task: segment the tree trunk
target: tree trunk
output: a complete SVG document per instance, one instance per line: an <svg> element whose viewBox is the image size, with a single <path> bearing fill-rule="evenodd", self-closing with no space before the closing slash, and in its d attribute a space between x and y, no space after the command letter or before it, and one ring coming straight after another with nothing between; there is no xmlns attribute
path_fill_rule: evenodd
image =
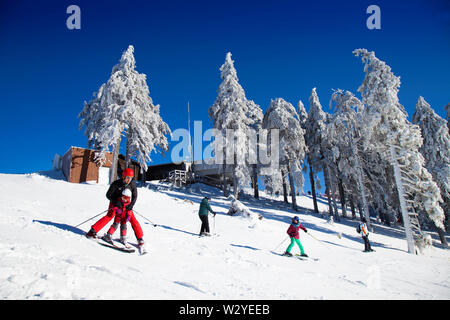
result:
<svg viewBox="0 0 450 320"><path fill-rule="evenodd" d="M330 184L329 180L328 167L327 165L324 165L323 168L325 183L325 192L327 196L328 205L329 209L329 213L328 211L329 216L334 216L333 209L331 202Z"/></svg>
<svg viewBox="0 0 450 320"><path fill-rule="evenodd" d="M441 243L446 247L448 247L448 245L447 241L445 237L445 232L441 229L437 227L436 226L437 232L438 233Z"/></svg>
<svg viewBox="0 0 450 320"><path fill-rule="evenodd" d="M132 132L129 127L129 129L127 133L126 150L125 164L125 168L129 168L131 160L131 148L132 136Z"/></svg>
<svg viewBox="0 0 450 320"><path fill-rule="evenodd" d="M341 202L342 212L344 218L347 218L346 206L345 191L343 186L343 182L342 179L339 178L338 181L338 185L340 197Z"/></svg>
<svg viewBox="0 0 450 320"><path fill-rule="evenodd" d="M349 132L352 150L352 152L355 157L355 163L356 167L358 184L360 191L364 209L363 208L363 213L366 219L366 222L369 230L372 232L374 231L372 225L370 221L370 217L368 207L368 203L367 203L365 187L363 183L362 174L362 168L359 160L359 156L357 146L353 138L354 134L353 133L355 129L354 128L352 124L352 128L351 133Z"/></svg>
<svg viewBox="0 0 450 320"><path fill-rule="evenodd" d="M408 251L411 255L415 253L415 245L413 236L413 232L410 220L407 209L403 187L403 183L402 182L400 169L396 159L396 154L393 146L390 146L390 150L391 162L394 168L394 175L400 204L400 208L403 220L405 231L408 247Z"/></svg>
<svg viewBox="0 0 450 320"><path fill-rule="evenodd" d="M309 170L309 174L311 187L311 191L313 199L314 211L315 213L319 213L317 201L315 186L314 174L313 169L310 163L309 158L308 160Z"/></svg>
<svg viewBox="0 0 450 320"><path fill-rule="evenodd" d="M259 199L259 194L258 177L258 172L257 165L254 165L253 171L253 175L252 180L254 192L254 198Z"/></svg>
<svg viewBox="0 0 450 320"><path fill-rule="evenodd" d="M334 211L334 220L338 222L340 221L340 218L337 205L336 198L336 194L332 192L335 191L335 190L332 178L330 172L335 170L328 168L329 182L331 196L331 200L333 205Z"/></svg>
<svg viewBox="0 0 450 320"><path fill-rule="evenodd" d="M282 180L283 190L284 202L287 203L288 203L287 190L287 188L285 178L285 173L283 169L281 170Z"/></svg>
<svg viewBox="0 0 450 320"><path fill-rule="evenodd" d="M290 162L289 161L287 166L288 168L288 175L290 187L292 203L292 208L297 211L296 194L295 185L293 179L291 170L290 166Z"/></svg>
<svg viewBox="0 0 450 320"><path fill-rule="evenodd" d="M223 151L223 155L222 162L223 160L222 167L223 174L222 177L222 183L223 193L224 197L228 197L227 183L226 178L226 150L224 145L222 151Z"/></svg>
<svg viewBox="0 0 450 320"><path fill-rule="evenodd" d="M234 196L237 201L239 198L239 188L236 173L237 162L236 161L236 154L234 154L233 174L233 184Z"/></svg>
<svg viewBox="0 0 450 320"><path fill-rule="evenodd" d="M117 180L118 159L121 141L121 137L119 137L115 146L114 147L112 165L110 175L110 183L111 183Z"/></svg>
<svg viewBox="0 0 450 320"><path fill-rule="evenodd" d="M356 219L356 213L353 197L353 195L350 195L349 197L349 201L352 214L352 219Z"/></svg>
<svg viewBox="0 0 450 320"><path fill-rule="evenodd" d="M370 220L368 205L366 197L366 193L365 188L362 177L362 169L359 161L359 157L356 145L354 143L353 146L353 152L355 156L356 167L358 184L360 190L362 203L363 203L363 214L366 219L366 222L369 230L373 232L373 229Z"/></svg>
<svg viewBox="0 0 450 320"><path fill-rule="evenodd" d="M222 184L224 198L228 196L227 186L226 175L225 171L226 169L226 163L223 163L222 166L223 170L222 177Z"/></svg>
<svg viewBox="0 0 450 320"><path fill-rule="evenodd" d="M258 184L259 164L259 132L258 132L256 137L257 141L256 148L256 157L257 157L256 161L257 163L253 165L253 180L254 186L253 184L254 192L254 198L259 199L259 188Z"/></svg>

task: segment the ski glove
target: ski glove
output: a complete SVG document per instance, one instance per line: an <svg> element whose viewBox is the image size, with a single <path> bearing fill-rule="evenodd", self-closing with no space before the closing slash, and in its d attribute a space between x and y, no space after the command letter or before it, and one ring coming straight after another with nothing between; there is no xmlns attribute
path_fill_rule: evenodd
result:
<svg viewBox="0 0 450 320"><path fill-rule="evenodd" d="M307 233L307 229L304 229L304 232Z"/></svg>

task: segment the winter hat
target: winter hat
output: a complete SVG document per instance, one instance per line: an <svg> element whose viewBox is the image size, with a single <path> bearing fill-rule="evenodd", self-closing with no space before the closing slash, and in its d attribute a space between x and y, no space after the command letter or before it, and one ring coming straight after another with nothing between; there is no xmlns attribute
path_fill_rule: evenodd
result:
<svg viewBox="0 0 450 320"><path fill-rule="evenodd" d="M125 197L131 198L132 194L131 190L129 188L125 188L122 192L122 196Z"/></svg>

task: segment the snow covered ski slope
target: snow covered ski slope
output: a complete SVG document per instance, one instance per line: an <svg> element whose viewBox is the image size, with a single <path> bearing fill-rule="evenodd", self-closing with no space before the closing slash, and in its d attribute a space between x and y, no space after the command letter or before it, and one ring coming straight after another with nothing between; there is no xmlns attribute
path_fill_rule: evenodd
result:
<svg viewBox="0 0 450 320"><path fill-rule="evenodd" d="M259 201L246 196L242 201L252 212L263 216L262 220L226 215L230 201L222 196L218 190L198 184L187 190L172 190L156 185L141 187L135 209L155 223L156 227L137 216L143 228L148 254L140 256L137 252L127 254L100 246L94 241L86 240L84 234L95 220L74 228L77 224L105 210L108 204L105 195L108 185L72 184L58 178L56 173L13 175L0 173L0 299L450 299L450 251L439 247L438 243L421 256L408 254L403 231L374 224L377 232L370 235L372 246L377 252L363 253L364 244L355 230L356 220L332 224L307 210L294 212L280 201L263 196ZM272 251L282 253L288 245L286 230L293 215L299 215L302 223L308 230L308 234L301 233L300 238L306 253L319 261L291 259L273 254ZM209 218L212 233L218 233L220 237L198 237L200 222L197 213L199 204L204 195L211 195L211 205L217 215ZM312 199L298 196L298 203L303 208L312 208ZM130 227L129 242L135 244L136 240ZM100 234L107 231L107 225ZM298 253L294 247L292 254Z"/></svg>

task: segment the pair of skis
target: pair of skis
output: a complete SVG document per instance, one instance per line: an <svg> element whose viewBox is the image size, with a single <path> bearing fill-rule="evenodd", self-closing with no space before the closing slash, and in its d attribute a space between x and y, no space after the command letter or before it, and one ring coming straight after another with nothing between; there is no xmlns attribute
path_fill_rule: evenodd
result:
<svg viewBox="0 0 450 320"><path fill-rule="evenodd" d="M283 253L279 253L272 251L270 251L274 254L281 256L292 258L296 258L300 260L309 261L319 261L319 258L315 258L307 256L302 256L298 254L295 254L291 256L287 255Z"/></svg>
<svg viewBox="0 0 450 320"><path fill-rule="evenodd" d="M110 242L108 242L100 238L95 238L96 241L101 245L105 247L108 247L112 249L127 253L133 253L137 250L131 246L127 244L124 245L124 244L118 241L113 240ZM145 249L144 245L138 245L138 250L140 255L143 255L147 253L146 249Z"/></svg>

